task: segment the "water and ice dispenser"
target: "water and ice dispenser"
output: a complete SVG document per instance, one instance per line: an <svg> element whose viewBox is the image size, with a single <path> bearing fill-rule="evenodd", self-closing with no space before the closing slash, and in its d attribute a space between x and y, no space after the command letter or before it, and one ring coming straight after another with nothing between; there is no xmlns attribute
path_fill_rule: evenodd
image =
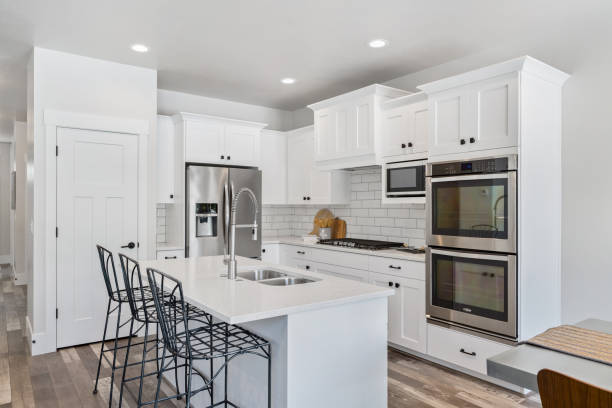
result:
<svg viewBox="0 0 612 408"><path fill-rule="evenodd" d="M218 205L217 203L196 203L195 208L195 233L196 237L217 237L217 227Z"/></svg>

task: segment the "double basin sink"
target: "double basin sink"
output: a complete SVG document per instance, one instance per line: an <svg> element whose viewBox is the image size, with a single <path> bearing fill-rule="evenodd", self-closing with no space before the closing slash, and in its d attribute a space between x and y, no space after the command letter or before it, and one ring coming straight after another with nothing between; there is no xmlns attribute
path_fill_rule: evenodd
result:
<svg viewBox="0 0 612 408"><path fill-rule="evenodd" d="M254 269L237 273L238 277L246 280L255 281L259 283L274 286L288 286L309 283L314 282L317 280L298 276L294 276L280 271L269 269Z"/></svg>

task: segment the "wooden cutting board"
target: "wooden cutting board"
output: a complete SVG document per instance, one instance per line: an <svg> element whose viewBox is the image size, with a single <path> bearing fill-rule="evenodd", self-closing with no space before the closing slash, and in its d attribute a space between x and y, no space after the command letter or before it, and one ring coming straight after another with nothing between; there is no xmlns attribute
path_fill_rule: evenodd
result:
<svg viewBox="0 0 612 408"><path fill-rule="evenodd" d="M341 239L346 237L346 221L343 220L339 218L335 218L334 223L332 230L332 239Z"/></svg>
<svg viewBox="0 0 612 408"><path fill-rule="evenodd" d="M309 233L312 235L319 235L319 226L318 226L316 221L318 220L325 219L334 218L334 216L332 212L328 209L322 209L317 212L317 213L314 218L313 223L313 230Z"/></svg>

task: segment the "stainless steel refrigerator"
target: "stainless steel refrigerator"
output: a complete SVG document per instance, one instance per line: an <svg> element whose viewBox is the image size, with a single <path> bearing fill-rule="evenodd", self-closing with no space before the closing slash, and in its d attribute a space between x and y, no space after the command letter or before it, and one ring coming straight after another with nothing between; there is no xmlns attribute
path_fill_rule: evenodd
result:
<svg viewBox="0 0 612 408"><path fill-rule="evenodd" d="M257 225L261 225L261 172L255 168L227 167L191 164L186 166L186 200L185 253L187 257L222 255L228 253L229 230L232 200L233 195L243 187L249 187L255 194L260 207L257 218ZM261 255L261 228L258 228L257 240L252 240L252 231L248 229L236 229L236 255L258 259ZM251 200L242 197L237 208L237 215L236 224L251 224L253 220L254 208Z"/></svg>

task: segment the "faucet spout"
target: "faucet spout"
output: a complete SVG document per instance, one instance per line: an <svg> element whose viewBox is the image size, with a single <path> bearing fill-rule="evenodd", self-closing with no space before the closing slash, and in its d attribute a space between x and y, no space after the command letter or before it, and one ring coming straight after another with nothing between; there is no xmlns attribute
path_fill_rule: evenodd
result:
<svg viewBox="0 0 612 408"><path fill-rule="evenodd" d="M257 241L258 231L257 221L259 210L258 201L253 191L246 187L242 187L234 196L232 202L229 240L230 250L230 258L228 264L228 279L236 279L237 269L237 263L235 255L235 244L236 236L235 238L236 229L241 228L252 228L252 239ZM236 225L236 214L239 200L242 194L246 194L252 201L254 209L254 216L252 224L244 224Z"/></svg>

